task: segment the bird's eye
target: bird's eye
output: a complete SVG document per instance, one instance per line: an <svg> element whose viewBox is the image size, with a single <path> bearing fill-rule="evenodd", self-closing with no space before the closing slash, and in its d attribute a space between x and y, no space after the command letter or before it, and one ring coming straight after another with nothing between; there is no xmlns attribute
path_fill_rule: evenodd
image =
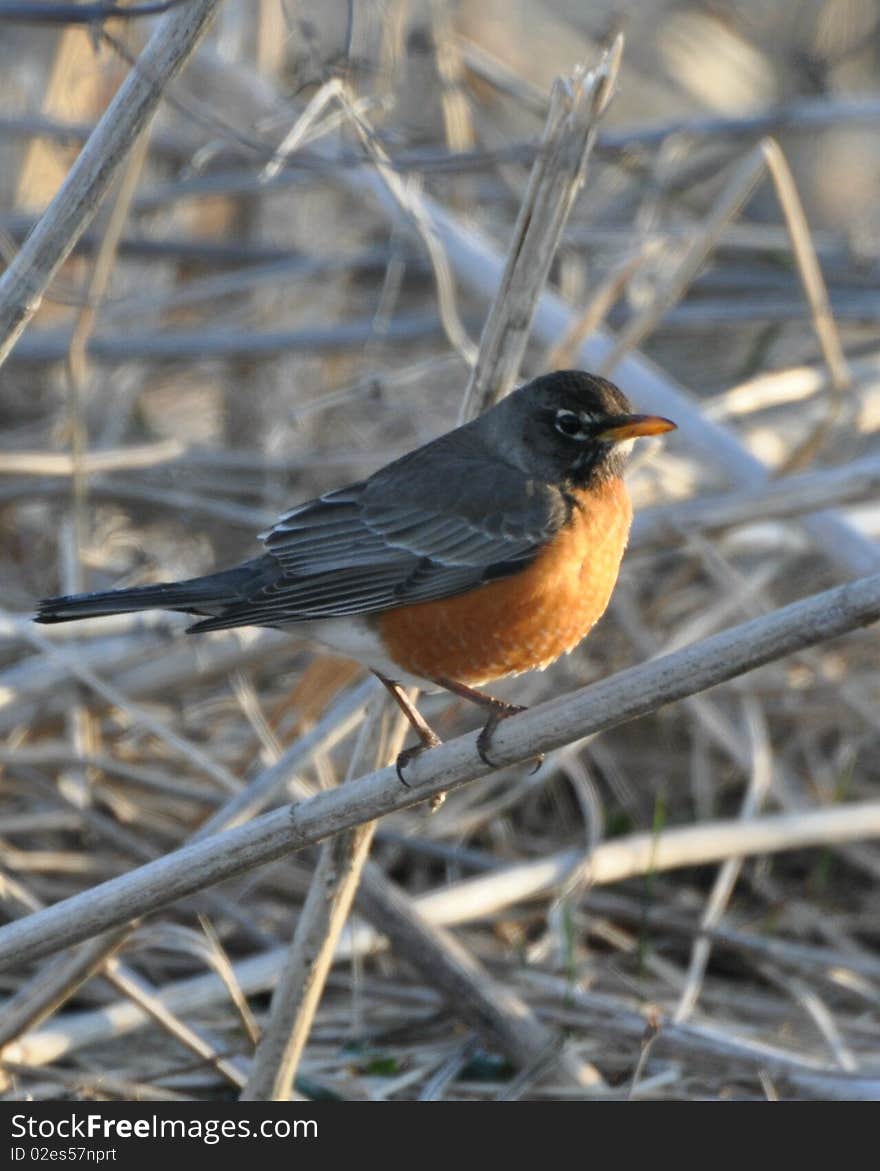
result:
<svg viewBox="0 0 880 1171"><path fill-rule="evenodd" d="M581 416L577 412L561 409L556 412L554 423L556 430L567 437L582 439L587 437Z"/></svg>

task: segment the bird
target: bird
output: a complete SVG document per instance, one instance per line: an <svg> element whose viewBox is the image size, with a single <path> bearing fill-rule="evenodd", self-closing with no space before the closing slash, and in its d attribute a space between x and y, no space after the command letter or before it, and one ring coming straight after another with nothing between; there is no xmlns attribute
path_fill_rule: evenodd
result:
<svg viewBox="0 0 880 1171"><path fill-rule="evenodd" d="M479 754L491 767L490 742L499 721L524 709L478 689L496 680L546 667L577 646L604 613L616 583L632 520L632 507L622 474L635 439L675 430L671 419L634 413L626 395L609 380L578 370L560 370L533 378L474 419L397 458L368 477L295 506L259 537L263 554L233 568L181 581L43 599L37 604L36 622L55 623L157 608L196 616L193 633L252 625L299 630L307 637L370 668L408 717L420 743L401 752L396 765L401 782L412 757L441 742L405 692L411 686L444 689L479 705L488 715L477 742Z"/></svg>

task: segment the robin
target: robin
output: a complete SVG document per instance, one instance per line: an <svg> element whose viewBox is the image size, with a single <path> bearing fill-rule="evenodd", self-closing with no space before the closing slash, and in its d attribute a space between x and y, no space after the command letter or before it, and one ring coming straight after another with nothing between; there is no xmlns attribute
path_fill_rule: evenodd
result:
<svg viewBox="0 0 880 1171"><path fill-rule="evenodd" d="M398 774L413 755L440 742L405 694L404 685L439 686L480 705L489 713L477 746L486 763L492 734L499 721L522 709L476 689L487 682L551 664L583 639L607 608L628 537L633 509L621 475L633 440L675 429L675 424L662 417L633 414L626 396L611 382L580 371L560 371L533 379L482 415L394 461L362 481L296 506L260 537L266 552L230 570L179 582L47 599L39 603L36 622L50 623L156 608L202 616L189 630L198 632L252 625L282 628L294 625L311 638L368 666L389 690L416 730L421 744L400 754Z"/></svg>

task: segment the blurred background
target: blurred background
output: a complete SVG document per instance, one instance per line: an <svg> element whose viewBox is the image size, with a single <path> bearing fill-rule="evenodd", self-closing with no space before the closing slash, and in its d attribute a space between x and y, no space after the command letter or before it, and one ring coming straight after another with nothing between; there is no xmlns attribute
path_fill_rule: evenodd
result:
<svg viewBox="0 0 880 1171"><path fill-rule="evenodd" d="M497 692L522 704L547 698L840 581L877 562L880 396L877 320L880 309L880 7L870 0L608 3L591 0L226 0L209 36L178 80L0 375L0 849L9 917L89 886L183 842L234 787L272 763L361 673L291 637L250 630L188 640L174 617L150 615L50 629L45 635L115 688L108 704L21 632L37 597L201 574L257 552L255 534L291 505L362 476L455 424L470 370L449 330L424 237L382 192L382 159L413 197L434 200L461 232L477 231L504 257L557 78L596 61L618 32L626 38L618 84L549 278L590 335L654 318L628 348L762 462L777 483L772 502L737 487L711 447L682 434L644 446L629 479L639 518L613 606L587 643L548 672L499 685ZM853 1076L876 1051L880 997L876 888L880 854L868 844L749 861L727 895L685 1032L672 1028L645 1049L645 1020L679 1007L715 871L707 867L592 889L587 881L482 914L460 929L466 944L599 1067L612 1086L664 1098L807 1095L811 1068ZM551 757L537 775L511 769L457 792L434 817L421 808L389 818L372 854L411 895L610 837L740 814L747 793L756 808L801 809L872 796L878 776L877 638L868 631L785 662ZM0 254L9 259L49 202L155 23L142 19L79 27L6 21L0 4ZM499 1055L479 1046L440 999L390 953L336 966L302 1068L309 1083L341 1097L417 1098L457 1044L463 1055L441 1093L466 1098L501 1097L514 1074ZM149 1095L222 1096L224 1075L142 1020L139 1046L94 1014L119 994L96 978L76 990L54 1018L66 1040L15 1049L7 1093L113 1093L113 1084L142 1084ZM825 363L780 201L766 174L728 223L711 222L743 163L766 134L776 138L794 175L845 359ZM259 929L259 939L214 907L217 946L236 964L284 944L311 870L303 854L223 886ZM160 987L210 972L194 912L178 907L130 937L125 954ZM230 1053L249 1051L239 1020L222 990L189 1007ZM451 254L457 314L476 345L489 301ZM350 741L307 760L297 780L299 796L344 779ZM578 356L570 336L533 330L522 378ZM431 695L423 709L444 738L478 723L458 701ZM846 551L825 544L800 521L829 501L846 524ZM672 296L683 256L704 244L706 259ZM183 754L139 717L143 711L199 751ZM517 1096L565 1096L569 1090L534 1077ZM258 1016L266 1008L266 973L245 985ZM0 975L0 992L11 995L29 972Z"/></svg>

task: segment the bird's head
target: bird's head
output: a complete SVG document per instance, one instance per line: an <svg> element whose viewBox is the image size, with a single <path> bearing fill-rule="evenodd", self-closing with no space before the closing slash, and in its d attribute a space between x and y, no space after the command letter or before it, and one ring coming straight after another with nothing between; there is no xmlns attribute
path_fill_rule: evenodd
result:
<svg viewBox="0 0 880 1171"><path fill-rule="evenodd" d="M505 433L510 441L508 456L532 474L550 480L565 480L579 487L621 475L635 438L660 434L675 429L674 422L659 416L635 414L623 392L611 382L581 371L558 371L537 378L515 391L494 409L506 417L496 432L498 439Z"/></svg>

